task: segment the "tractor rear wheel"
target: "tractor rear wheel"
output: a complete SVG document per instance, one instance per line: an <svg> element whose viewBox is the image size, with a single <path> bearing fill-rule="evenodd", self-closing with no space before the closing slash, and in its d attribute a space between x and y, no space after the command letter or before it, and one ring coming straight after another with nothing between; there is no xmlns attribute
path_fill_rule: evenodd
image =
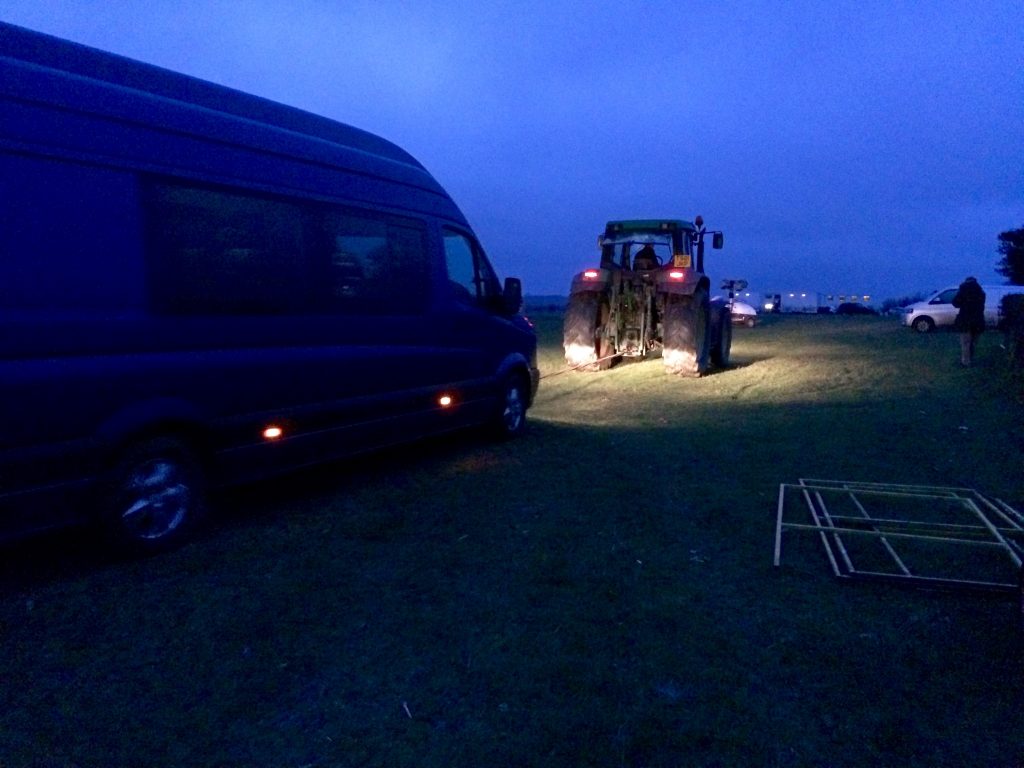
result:
<svg viewBox="0 0 1024 768"><path fill-rule="evenodd" d="M663 347L663 361L667 370L671 373L689 377L699 377L707 371L709 360L709 301L706 289L698 288L691 296L667 296L663 321L664 342Z"/></svg>
<svg viewBox="0 0 1024 768"><path fill-rule="evenodd" d="M566 361L569 366L590 371L607 369L611 366L613 350L605 328L610 314L607 302L602 295L591 293L571 295L565 314L563 328L563 343Z"/></svg>

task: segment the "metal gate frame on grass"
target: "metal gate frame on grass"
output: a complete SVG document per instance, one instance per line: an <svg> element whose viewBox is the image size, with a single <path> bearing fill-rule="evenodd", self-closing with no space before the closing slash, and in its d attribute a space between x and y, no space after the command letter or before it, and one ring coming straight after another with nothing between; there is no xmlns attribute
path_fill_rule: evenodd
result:
<svg viewBox="0 0 1024 768"><path fill-rule="evenodd" d="M1019 594L1023 595L1024 515L999 499L988 498L971 488L909 485L810 479L800 479L796 484L782 483L779 490L773 565L780 566L783 531L800 531L818 533L835 577L890 581L928 587ZM932 576L914 572L896 547L903 542L927 542L939 546L989 548L1005 555L1009 581L967 577L962 574ZM847 537L866 537L877 540L893 566L892 570L857 567ZM812 522L787 522L784 518L787 492L801 494ZM926 505L912 518L899 518L884 509L886 501L903 506ZM851 507L857 514L839 514L829 508L825 498ZM929 503L942 508L943 514L935 514L929 520ZM951 515L964 515L965 522L945 522ZM882 509L882 515L870 513L868 505Z"/></svg>

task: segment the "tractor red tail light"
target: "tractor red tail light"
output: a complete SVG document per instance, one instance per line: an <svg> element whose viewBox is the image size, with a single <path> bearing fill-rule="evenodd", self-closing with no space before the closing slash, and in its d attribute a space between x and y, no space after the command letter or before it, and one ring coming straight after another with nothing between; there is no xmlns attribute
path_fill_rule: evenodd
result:
<svg viewBox="0 0 1024 768"><path fill-rule="evenodd" d="M593 269L588 269L583 272L583 279L594 280L598 279L599 275L599 270Z"/></svg>
<svg viewBox="0 0 1024 768"><path fill-rule="evenodd" d="M681 270L671 270L668 274L669 279L674 280L680 280L680 281L685 279L685 272Z"/></svg>

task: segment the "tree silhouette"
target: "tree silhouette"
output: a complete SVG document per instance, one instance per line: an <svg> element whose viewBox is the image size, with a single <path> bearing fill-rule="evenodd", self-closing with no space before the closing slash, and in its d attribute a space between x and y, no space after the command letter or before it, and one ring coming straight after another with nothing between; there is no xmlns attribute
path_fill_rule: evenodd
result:
<svg viewBox="0 0 1024 768"><path fill-rule="evenodd" d="M1003 232L998 235L999 244L998 251L1002 256L996 267L996 271L1007 278L1010 283L1016 285L1024 285L1024 228L1020 228Z"/></svg>

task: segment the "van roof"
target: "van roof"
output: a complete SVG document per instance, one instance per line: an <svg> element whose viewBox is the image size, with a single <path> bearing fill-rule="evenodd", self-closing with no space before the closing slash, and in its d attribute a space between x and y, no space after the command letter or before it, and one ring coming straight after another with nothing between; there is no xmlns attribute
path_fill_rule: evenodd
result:
<svg viewBox="0 0 1024 768"><path fill-rule="evenodd" d="M391 142L366 131L303 110L167 69L6 23L0 21L0 58L12 59L158 96L278 127L290 131L322 139L423 170L423 166L407 152Z"/></svg>

